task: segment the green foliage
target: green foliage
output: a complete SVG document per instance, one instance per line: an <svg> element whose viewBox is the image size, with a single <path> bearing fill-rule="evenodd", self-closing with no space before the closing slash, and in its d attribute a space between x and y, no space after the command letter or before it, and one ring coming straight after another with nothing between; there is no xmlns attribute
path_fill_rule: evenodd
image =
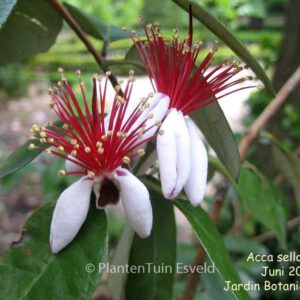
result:
<svg viewBox="0 0 300 300"><path fill-rule="evenodd" d="M155 191L155 189L151 189L150 194L153 210L153 228L150 236L146 239L142 239L135 235L133 241L129 261L129 266L145 266L147 269L147 263L153 263L150 267L150 272L140 273L129 273L126 285L126 299L139 300L143 294L143 299L148 300L159 300L172 299L174 274L176 269L175 267L176 257L176 229L174 215L174 209L172 203L165 200L161 194ZM163 265L172 267L168 272L158 272L158 268Z"/></svg>
<svg viewBox="0 0 300 300"><path fill-rule="evenodd" d="M87 13L80 9L67 3L64 4L73 17L84 31L92 36L97 39L103 40L109 43L115 41L128 38L127 33L120 28L114 25L108 25L98 18L92 15Z"/></svg>
<svg viewBox="0 0 300 300"><path fill-rule="evenodd" d="M105 261L107 248L107 227L105 213L98 211L92 204L87 219L74 241L58 255L52 255L48 244L50 224L53 210L53 203L48 203L33 214L26 224L22 239L12 247L12 249L6 253L0 266L0 277L1 299L11 300L22 299L90 299L101 279L101 274L96 270L93 272L87 272L86 265L90 263L96 266L101 262Z"/></svg>
<svg viewBox="0 0 300 300"><path fill-rule="evenodd" d="M193 113L192 117L201 130L205 136L207 140L217 154L219 158L223 163L233 178L237 178L239 174L240 166L240 161L239 154L235 140L233 134L229 125L218 103L215 102Z"/></svg>
<svg viewBox="0 0 300 300"><path fill-rule="evenodd" d="M272 184L266 177L255 168L250 166L251 169L242 168L237 189L241 200L246 209L260 222L270 229L274 231L279 241L282 248L286 249L285 231L286 215L284 203L286 203L286 199L281 189Z"/></svg>
<svg viewBox="0 0 300 300"><path fill-rule="evenodd" d="M196 235L216 269L224 281L230 281L233 283L240 283L240 280L233 266L228 254L221 236L213 223L211 219L203 209L199 207L194 207L186 201L177 199L175 202L175 204L181 211L185 216L191 225ZM236 299L245 300L250 298L246 291L242 287L240 290L232 291Z"/></svg>
<svg viewBox="0 0 300 300"><path fill-rule="evenodd" d="M47 51L52 45L61 29L62 25L62 20L51 8L47 2L42 0L19 0L17 4L4 25L2 27L0 33L0 42L1 46L0 51L0 64L4 64L19 61L33 56L34 54Z"/></svg>

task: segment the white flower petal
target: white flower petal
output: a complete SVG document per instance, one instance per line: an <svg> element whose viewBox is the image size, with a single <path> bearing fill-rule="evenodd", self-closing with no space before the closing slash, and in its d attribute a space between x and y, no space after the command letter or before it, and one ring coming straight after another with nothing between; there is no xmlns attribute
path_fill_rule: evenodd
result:
<svg viewBox="0 0 300 300"><path fill-rule="evenodd" d="M149 107L145 112L147 118L150 114L153 116L152 118L147 120L146 124L146 128L148 128L154 125L158 122L161 122L165 116L167 112L169 107L170 99L167 95L160 93L156 93L153 98L152 97L149 101ZM149 130L143 135L143 139L146 139L154 135L158 128L158 126L154 126L153 128Z"/></svg>
<svg viewBox="0 0 300 300"><path fill-rule="evenodd" d="M182 113L174 109L171 108L161 127L163 134L157 137L157 148L161 182L162 186L162 190L165 197L171 199L176 197L182 189L187 180L189 175L191 162L190 157L190 141L188 132L183 115Z"/></svg>
<svg viewBox="0 0 300 300"><path fill-rule="evenodd" d="M177 111L172 109L171 109L161 126L160 130L161 130L163 134L157 136L157 150L158 158L160 173L160 177L162 188L163 193L166 198L170 198L175 187L177 179L177 160L176 133L175 131L177 119Z"/></svg>
<svg viewBox="0 0 300 300"><path fill-rule="evenodd" d="M93 181L84 177L79 180L66 189L60 196L58 200L53 214L50 232L50 246L53 254L56 254L69 244L75 237L80 229L86 218L89 208L90 200L90 196L93 184Z"/></svg>
<svg viewBox="0 0 300 300"><path fill-rule="evenodd" d="M75 163L67 159L66 158L65 164L65 168L67 172L80 172L84 171L84 168L83 168ZM70 155L68 155L68 158L70 158L75 161L77 161L77 159Z"/></svg>
<svg viewBox="0 0 300 300"><path fill-rule="evenodd" d="M175 197L179 194L187 180L189 176L191 167L191 145L189 133L182 112L178 111L178 115L177 119L178 119L176 126L176 130L177 152L177 177L176 186L173 193L174 197Z"/></svg>
<svg viewBox="0 0 300 300"><path fill-rule="evenodd" d="M184 187L185 192L192 205L197 206L203 200L205 193L207 179L208 161L208 157L206 149L201 139L198 128L195 124L191 119L186 119L186 122L190 137L191 143L191 159L192 163L189 177Z"/></svg>
<svg viewBox="0 0 300 300"><path fill-rule="evenodd" d="M142 238L148 237L151 232L153 219L152 210L149 194L148 190L143 183L126 169L122 168L118 168L118 169L114 171L113 176L119 186L120 192L120 197L122 201L125 213L126 213L129 223L135 232Z"/></svg>

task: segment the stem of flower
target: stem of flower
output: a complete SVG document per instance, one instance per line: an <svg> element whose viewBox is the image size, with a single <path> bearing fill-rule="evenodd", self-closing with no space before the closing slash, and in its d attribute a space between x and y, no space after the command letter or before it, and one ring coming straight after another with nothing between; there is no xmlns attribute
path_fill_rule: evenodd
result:
<svg viewBox="0 0 300 300"><path fill-rule="evenodd" d="M96 49L87 37L85 33L81 28L74 18L71 15L65 7L56 0L48 0L48 2L53 8L68 24L74 31L80 39L85 45L88 50L93 56L100 68L104 72L110 71L108 67L105 67L105 61L103 57ZM117 84L118 86L118 81L116 77L111 73L112 74L108 77L110 81L114 88ZM104 44L106 43L104 40Z"/></svg>

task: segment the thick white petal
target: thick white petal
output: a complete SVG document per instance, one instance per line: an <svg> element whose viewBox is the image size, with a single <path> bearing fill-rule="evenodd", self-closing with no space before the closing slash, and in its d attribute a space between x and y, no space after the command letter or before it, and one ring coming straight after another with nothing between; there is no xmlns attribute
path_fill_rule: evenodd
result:
<svg viewBox="0 0 300 300"><path fill-rule="evenodd" d="M129 223L135 232L142 238L148 237L151 232L153 219L152 210L149 194L148 190L143 183L126 169L118 168L113 174L114 179L115 179L119 186L120 192L120 197L122 201L125 213L126 213Z"/></svg>
<svg viewBox="0 0 300 300"><path fill-rule="evenodd" d="M178 111L178 121L176 127L177 154L177 177L176 186L173 193L174 197L178 195L182 189L188 178L190 173L191 163L191 145L189 133L182 112Z"/></svg>
<svg viewBox="0 0 300 300"><path fill-rule="evenodd" d="M89 208L90 200L90 196L93 184L93 181L84 177L79 180L66 189L60 196L58 200L53 214L50 232L50 245L52 253L56 254L69 244L75 237L80 229L86 218Z"/></svg>
<svg viewBox="0 0 300 300"><path fill-rule="evenodd" d="M85 169L71 161L67 160L65 162L65 168L67 172L80 172L85 171L83 170ZM77 159L70 155L67 157L69 157L74 160L76 161Z"/></svg>
<svg viewBox="0 0 300 300"><path fill-rule="evenodd" d="M192 162L189 177L184 187L185 192L192 205L197 206L203 200L205 193L207 179L208 161L208 157L206 149L201 139L198 128L195 124L191 119L186 119L186 122L190 137L191 143L191 160Z"/></svg>
<svg viewBox="0 0 300 300"><path fill-rule="evenodd" d="M175 130L177 121L177 111L172 109L171 109L161 126L160 130L164 133L157 136L157 150L158 158L160 173L160 177L162 188L163 195L167 198L172 198L172 194L174 189L176 185L177 177L177 149L176 134Z"/></svg>
<svg viewBox="0 0 300 300"><path fill-rule="evenodd" d="M165 116L167 112L169 107L170 99L167 95L160 93L156 93L153 98L149 100L149 107L146 112L148 117L150 113L153 117L146 122L146 128L148 128L154 125L158 122L161 122ZM151 130L149 130L143 135L143 139L146 139L151 136L154 135L158 128L158 126L154 126Z"/></svg>
<svg viewBox="0 0 300 300"><path fill-rule="evenodd" d="M163 134L157 137L157 148L161 182L164 196L171 199L176 197L182 189L187 180L189 175L191 162L190 157L190 139L183 115L175 109L171 109L168 114L161 127Z"/></svg>

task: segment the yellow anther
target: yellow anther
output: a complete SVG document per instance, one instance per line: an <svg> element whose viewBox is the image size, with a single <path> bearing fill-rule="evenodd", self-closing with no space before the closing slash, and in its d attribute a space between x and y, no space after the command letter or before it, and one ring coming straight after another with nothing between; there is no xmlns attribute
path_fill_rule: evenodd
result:
<svg viewBox="0 0 300 300"><path fill-rule="evenodd" d="M118 137L122 137L122 133L123 135L122 131L118 131L116 135Z"/></svg>
<svg viewBox="0 0 300 300"><path fill-rule="evenodd" d="M134 75L134 70L132 69L130 70L129 71L129 75L132 76Z"/></svg>
<svg viewBox="0 0 300 300"><path fill-rule="evenodd" d="M129 164L131 160L128 156L124 156L123 158L123 162L126 164Z"/></svg>
<svg viewBox="0 0 300 300"><path fill-rule="evenodd" d="M80 145L78 144L76 144L75 143L74 148L79 149L80 147Z"/></svg>
<svg viewBox="0 0 300 300"><path fill-rule="evenodd" d="M77 144L77 140L75 139L71 139L71 141L70 141L72 145L76 145Z"/></svg>
<svg viewBox="0 0 300 300"><path fill-rule="evenodd" d="M112 131L110 129L108 132L107 130L107 135L110 136L112 135Z"/></svg>
<svg viewBox="0 0 300 300"><path fill-rule="evenodd" d="M42 131L41 130L40 135L43 139L44 138L46 137L46 132Z"/></svg>
<svg viewBox="0 0 300 300"><path fill-rule="evenodd" d="M90 153L91 151L91 149L90 148L86 146L84 149L84 150L86 153Z"/></svg>
<svg viewBox="0 0 300 300"><path fill-rule="evenodd" d="M147 115L149 116L146 118L151 119L155 116L151 113Z"/></svg>
<svg viewBox="0 0 300 300"><path fill-rule="evenodd" d="M145 150L143 149L139 149L138 151L138 155L141 156L143 156L145 154Z"/></svg>
<svg viewBox="0 0 300 300"><path fill-rule="evenodd" d="M47 142L46 138L41 138L39 141L42 143L46 143Z"/></svg>
<svg viewBox="0 0 300 300"><path fill-rule="evenodd" d="M161 121L157 121L156 123L155 121L155 125L159 127L160 125L161 127L162 122Z"/></svg>
<svg viewBox="0 0 300 300"><path fill-rule="evenodd" d="M63 73L64 71L62 67L60 67L56 70L60 73Z"/></svg>
<svg viewBox="0 0 300 300"><path fill-rule="evenodd" d="M148 97L154 97L154 93L152 92L151 91L148 95Z"/></svg>
<svg viewBox="0 0 300 300"><path fill-rule="evenodd" d="M58 170L58 175L61 176L65 176L66 175L66 171L64 170L60 170L59 172Z"/></svg>
<svg viewBox="0 0 300 300"><path fill-rule="evenodd" d="M143 98L142 97L140 101L142 104L146 103L147 99L144 97Z"/></svg>
<svg viewBox="0 0 300 300"><path fill-rule="evenodd" d="M76 70L76 76L79 77L81 76L81 71L80 70Z"/></svg>
<svg viewBox="0 0 300 300"><path fill-rule="evenodd" d="M102 142L98 141L96 144L97 147L100 147L104 144Z"/></svg>
<svg viewBox="0 0 300 300"><path fill-rule="evenodd" d="M143 107L139 108L140 113L141 112L144 112L145 108Z"/></svg>
<svg viewBox="0 0 300 300"><path fill-rule="evenodd" d="M150 104L149 103L145 103L144 106L145 108L149 108L150 106Z"/></svg>
<svg viewBox="0 0 300 300"><path fill-rule="evenodd" d="M51 155L52 153L53 152L49 149L47 149L45 150L48 155Z"/></svg>
<svg viewBox="0 0 300 300"><path fill-rule="evenodd" d="M123 104L125 103L125 99L121 96L118 95L117 98L118 103Z"/></svg>
<svg viewBox="0 0 300 300"><path fill-rule="evenodd" d="M107 71L105 74L105 76L109 77L109 75L110 77L112 73L111 72L111 71Z"/></svg>
<svg viewBox="0 0 300 300"><path fill-rule="evenodd" d="M63 129L68 129L69 125L65 123L63 126Z"/></svg>
<svg viewBox="0 0 300 300"><path fill-rule="evenodd" d="M101 136L102 141L103 140L107 140L108 138L107 134L105 134Z"/></svg>
<svg viewBox="0 0 300 300"><path fill-rule="evenodd" d="M88 176L90 179L94 179L95 177L95 173L92 171L88 171L87 174L88 172Z"/></svg>
<svg viewBox="0 0 300 300"><path fill-rule="evenodd" d="M104 153L104 149L100 147L99 147L97 151L99 154L103 154Z"/></svg>
<svg viewBox="0 0 300 300"><path fill-rule="evenodd" d="M28 147L28 150L32 150L35 149L36 146L32 143L30 143Z"/></svg>
<svg viewBox="0 0 300 300"><path fill-rule="evenodd" d="M48 137L47 142L51 144L54 143L54 138L49 138Z"/></svg>
<svg viewBox="0 0 300 300"><path fill-rule="evenodd" d="M122 138L124 138L124 139L128 137L128 134L125 132L122 133Z"/></svg>
<svg viewBox="0 0 300 300"><path fill-rule="evenodd" d="M72 150L71 153L72 156L76 156L77 155L77 151L76 150Z"/></svg>
<svg viewBox="0 0 300 300"><path fill-rule="evenodd" d="M58 149L60 151L64 151L64 147L63 146L59 146Z"/></svg>

